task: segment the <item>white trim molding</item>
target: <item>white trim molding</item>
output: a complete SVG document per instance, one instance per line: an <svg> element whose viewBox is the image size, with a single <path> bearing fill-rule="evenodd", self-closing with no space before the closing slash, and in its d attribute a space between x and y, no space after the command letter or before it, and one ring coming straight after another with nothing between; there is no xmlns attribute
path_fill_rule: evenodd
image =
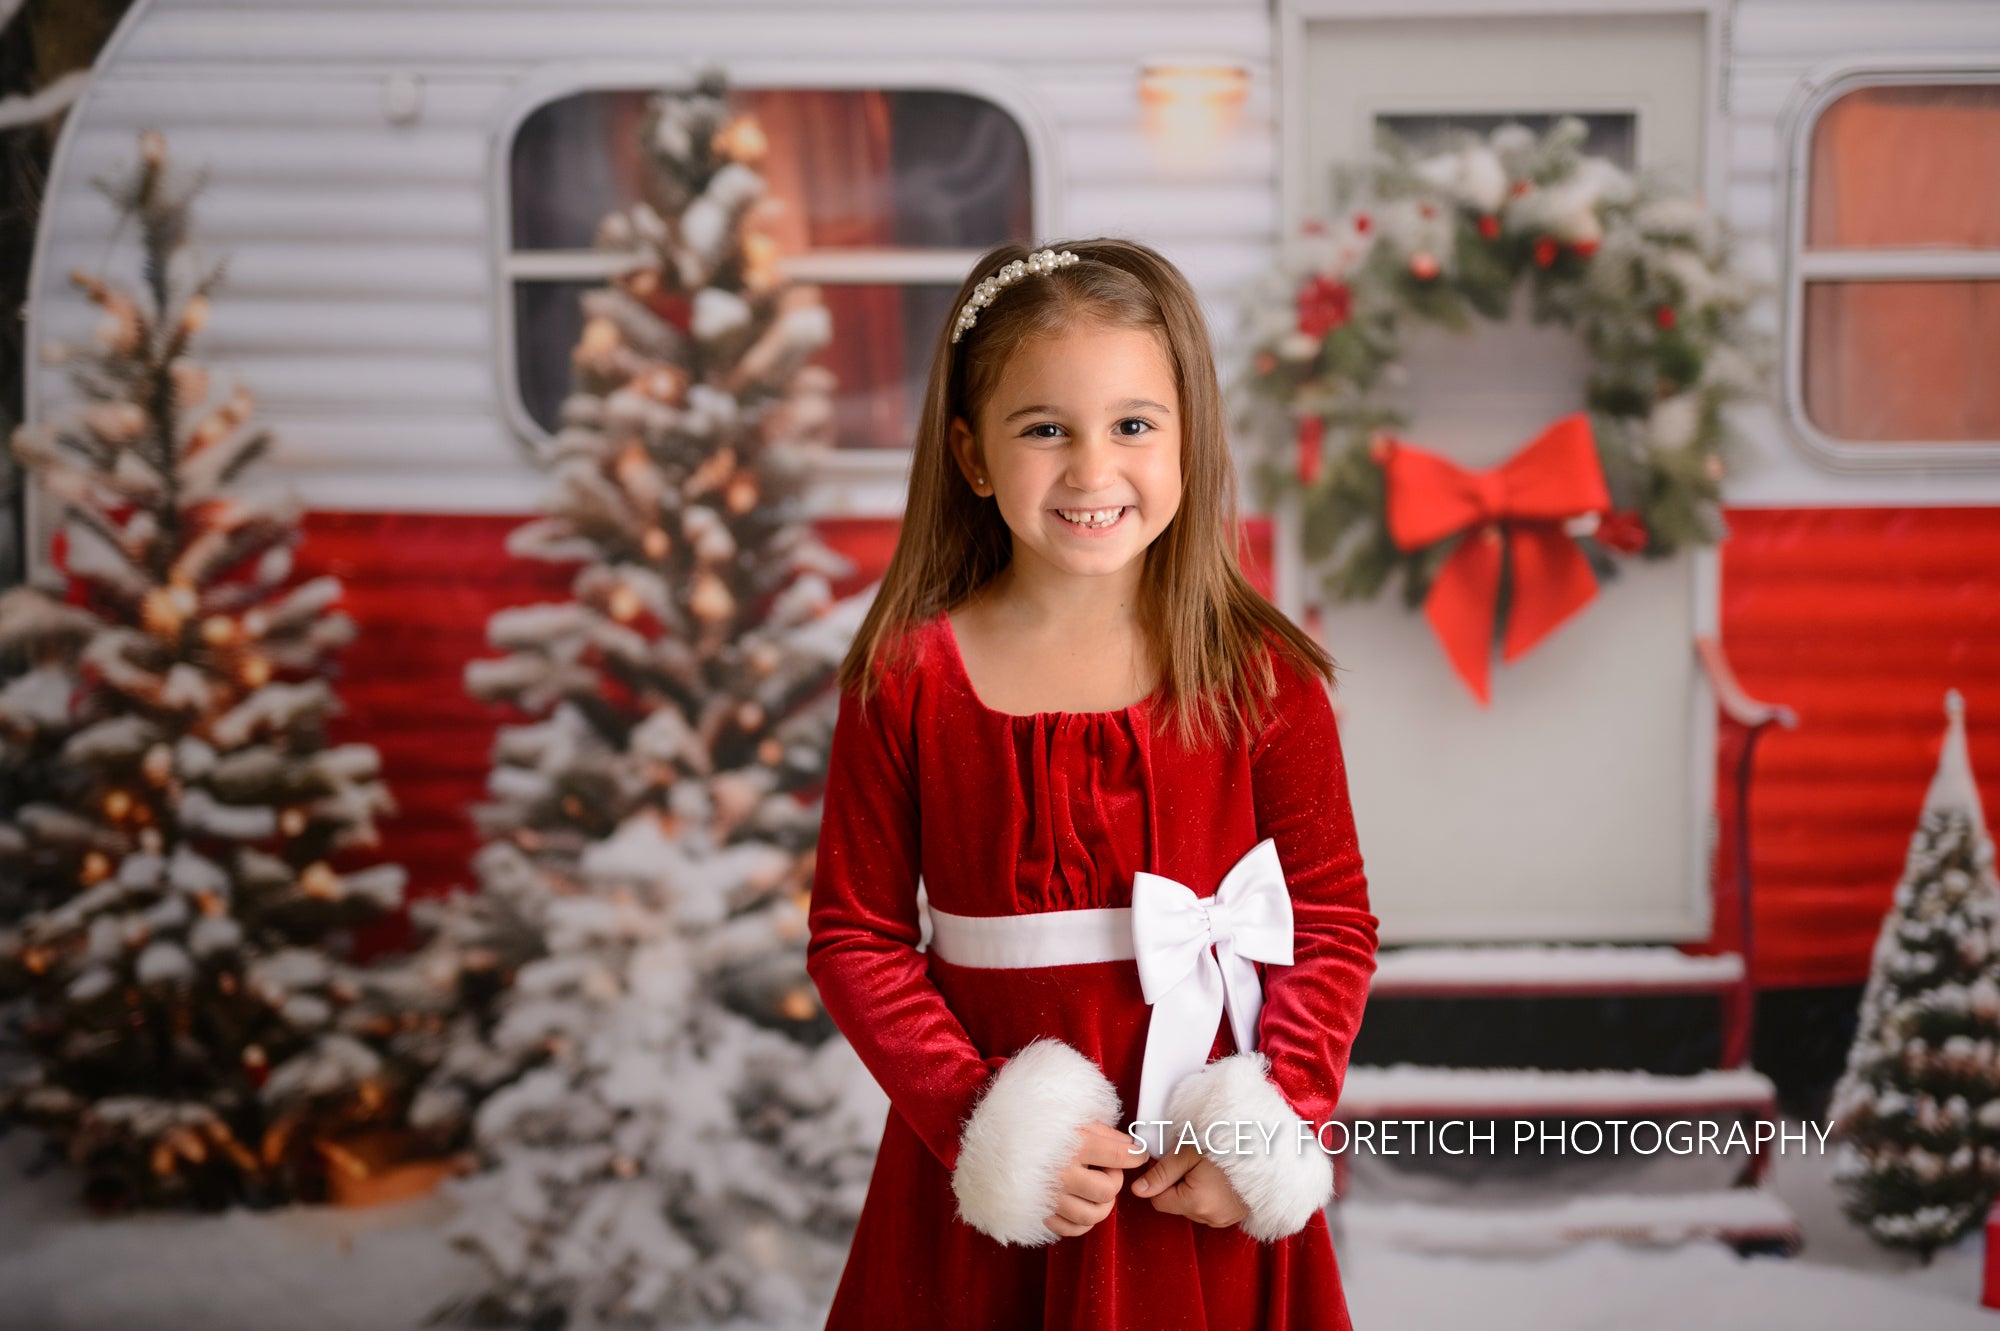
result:
<svg viewBox="0 0 2000 1331"><path fill-rule="evenodd" d="M2000 84L2000 66L1949 55L1843 60L1818 66L1802 79L1783 112L1780 133L1785 152L1784 209L1780 245L1782 300L1781 403L1786 432L1809 459L1833 471L1853 473L1920 473L1942 471L2000 471L2000 439L1971 441L1856 441L1831 435L1814 422L1806 409L1804 375L1804 294L1810 280L1969 281L2000 279L2000 250L1952 250L1925 248L1807 250L1805 245L1812 136L1822 114L1849 93L1881 86Z"/></svg>
<svg viewBox="0 0 2000 1331"><path fill-rule="evenodd" d="M1312 179L1312 164L1307 161L1308 114L1305 68L1308 23L1329 20L1427 20L1645 16L1690 14L1704 17L1703 57L1706 77L1701 114L1701 155L1699 175L1703 197L1712 203L1723 198L1727 180L1727 123L1724 111L1726 29L1734 0L1275 0L1280 149L1281 239L1292 237L1307 212L1307 182Z"/></svg>

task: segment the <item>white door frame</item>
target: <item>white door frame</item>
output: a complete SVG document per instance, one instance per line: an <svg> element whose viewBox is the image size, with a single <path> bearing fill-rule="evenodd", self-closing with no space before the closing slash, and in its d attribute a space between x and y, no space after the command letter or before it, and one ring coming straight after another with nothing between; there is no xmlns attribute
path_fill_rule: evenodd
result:
<svg viewBox="0 0 2000 1331"><path fill-rule="evenodd" d="M1315 169L1307 157L1309 111L1305 67L1308 25L1316 21L1694 15L1702 18L1704 55L1698 170L1701 196L1710 207L1719 207L1726 183L1726 100L1728 32L1734 0L1276 0L1275 24L1280 193L1280 245L1290 242L1312 205L1307 187ZM1712 931L1716 719L1715 700L1705 673L1691 665L1692 686L1687 705L1691 784L1685 818L1690 856L1685 915L1681 928L1666 920L1620 923L1582 914L1570 921L1544 923L1602 937L1697 938ZM1296 621L1308 600L1307 574L1298 552L1299 520L1295 502L1284 501L1274 511L1274 575L1279 606ZM1695 634L1720 634L1720 555L1716 549L1692 551L1692 627ZM1468 921L1479 932L1505 933L1504 919ZM1391 942L1429 941L1421 936L1404 936ZM1693 662L1693 640L1686 647Z"/></svg>
<svg viewBox="0 0 2000 1331"><path fill-rule="evenodd" d="M1701 196L1714 207L1723 196L1727 171L1725 102L1727 32L1735 0L1276 0L1276 29L1280 166L1281 237L1290 238L1307 213L1306 184L1312 168L1306 157L1308 114L1304 68L1307 24L1327 20L1581 16L1600 17L1691 14L1703 17L1706 78L1702 105Z"/></svg>

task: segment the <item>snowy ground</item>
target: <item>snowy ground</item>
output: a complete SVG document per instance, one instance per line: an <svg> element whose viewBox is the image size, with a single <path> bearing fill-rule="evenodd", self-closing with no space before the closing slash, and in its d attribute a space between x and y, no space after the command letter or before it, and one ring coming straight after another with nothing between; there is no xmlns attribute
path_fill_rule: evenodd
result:
<svg viewBox="0 0 2000 1331"><path fill-rule="evenodd" d="M20 1171L33 1143L19 1132L0 1142L0 1331L415 1331L441 1302L477 1285L478 1269L439 1240L437 1228L449 1205L436 1198L370 1211L304 1208L264 1213L93 1220L73 1200L73 1180L60 1173L25 1179ZM1976 1234L1926 1267L1878 1248L1840 1215L1824 1157L1794 1155L1777 1163L1773 1185L1802 1220L1806 1247L1794 1258L1741 1258L1718 1244L1659 1249L1598 1241L1540 1259L1479 1259L1418 1255L1360 1241L1340 1243L1340 1261L1353 1319L1360 1331L1413 1331L1478 1326L1483 1331L1958 1331L2000 1331L2000 1315L1978 1307L1983 1240ZM1456 1196L1457 1184L1387 1173L1359 1159L1349 1195L1435 1200ZM1634 1168L1618 1186L1638 1190L1715 1182L1671 1177L1654 1165ZM1575 1184L1560 1176L1509 1184L1505 1200Z"/></svg>
<svg viewBox="0 0 2000 1331"><path fill-rule="evenodd" d="M1536 1259L1489 1259L1418 1254L1366 1243L1336 1242L1343 1281L1356 1331L1476 1327L1483 1331L1898 1331L2000 1331L2000 1312L1979 1306L1985 1240L1978 1231L1922 1268L1914 1257L1883 1249L1841 1214L1826 1155L1796 1153L1774 1159L1770 1186L1800 1220L1805 1244L1793 1257L1739 1257L1725 1244L1705 1243L1655 1248L1600 1239ZM1450 1181L1384 1172L1383 1161L1357 1157L1348 1196L1395 1196L1425 1202L1490 1200L1512 1205L1572 1187L1581 1169L1538 1182L1524 1180L1468 1194ZM1726 1186L1733 1163L1712 1158L1625 1162L1615 1187L1636 1192Z"/></svg>
<svg viewBox="0 0 2000 1331"><path fill-rule="evenodd" d="M477 1263L452 1251L436 1232L450 1205L435 1197L368 1210L304 1207L265 1212L233 1211L219 1215L152 1215L106 1220L94 1218L75 1199L75 1177L61 1170L26 1179L21 1167L34 1153L32 1134L18 1130L0 1141L0 1331L399 1331L421 1327L433 1307L479 1280Z"/></svg>

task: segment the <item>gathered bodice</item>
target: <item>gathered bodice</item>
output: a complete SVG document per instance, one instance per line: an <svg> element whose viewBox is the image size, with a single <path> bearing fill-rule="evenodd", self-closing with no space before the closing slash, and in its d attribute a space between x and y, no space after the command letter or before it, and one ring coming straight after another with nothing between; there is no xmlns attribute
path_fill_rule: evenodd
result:
<svg viewBox="0 0 2000 1331"><path fill-rule="evenodd" d="M1006 713L989 708L975 693L947 613L939 612L920 629L918 677L935 704L914 737L923 796L924 879L931 901L941 909L970 914L995 914L1128 905L1134 873L1153 869L1157 834L1147 699L1117 711Z"/></svg>

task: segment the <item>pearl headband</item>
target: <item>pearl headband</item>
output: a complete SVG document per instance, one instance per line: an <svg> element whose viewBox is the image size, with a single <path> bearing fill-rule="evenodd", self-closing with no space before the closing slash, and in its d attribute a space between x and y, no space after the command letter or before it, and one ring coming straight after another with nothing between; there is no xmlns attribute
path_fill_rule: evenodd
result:
<svg viewBox="0 0 2000 1331"><path fill-rule="evenodd" d="M960 311L954 326L951 342L955 344L975 325L979 310L990 305L1000 291L1030 275L1046 274L1081 261L1074 252L1044 249L1032 254L1025 260L1014 260L977 285L970 298Z"/></svg>

